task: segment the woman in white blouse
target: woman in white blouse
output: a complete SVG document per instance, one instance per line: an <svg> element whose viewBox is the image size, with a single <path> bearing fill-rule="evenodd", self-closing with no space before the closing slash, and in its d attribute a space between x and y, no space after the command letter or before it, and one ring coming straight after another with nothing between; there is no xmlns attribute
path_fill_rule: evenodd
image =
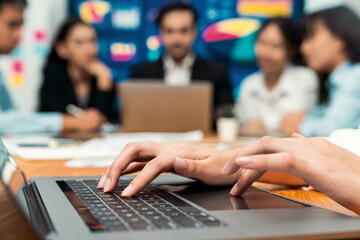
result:
<svg viewBox="0 0 360 240"><path fill-rule="evenodd" d="M242 133L249 135L276 134L281 132L281 122L284 115L289 113L302 111L308 112L316 105L318 97L318 79L316 73L304 66L297 66L293 64L296 60L300 59L299 47L301 43L301 32L290 19L282 18L274 18L265 22L259 32L256 44L256 53L257 61L260 71L249 76L243 81L240 92L237 108L237 114L242 126Z"/></svg>

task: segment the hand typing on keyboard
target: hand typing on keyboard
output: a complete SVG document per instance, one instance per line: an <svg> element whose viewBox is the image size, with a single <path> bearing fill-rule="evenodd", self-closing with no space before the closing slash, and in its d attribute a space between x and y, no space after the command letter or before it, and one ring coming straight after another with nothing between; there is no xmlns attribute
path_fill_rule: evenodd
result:
<svg viewBox="0 0 360 240"><path fill-rule="evenodd" d="M240 176L240 170L229 176L223 175L221 171L227 161L235 156L239 149L219 150L206 148L184 144L171 142L165 143L144 142L140 143L131 143L126 146L113 163L106 171L99 182L98 187L106 192L112 191L116 186L121 175L142 170L133 180L122 193L121 196L128 197L135 195L137 193L160 174L174 169L177 174L187 177L195 178L206 184L217 185L229 185L234 183Z"/></svg>

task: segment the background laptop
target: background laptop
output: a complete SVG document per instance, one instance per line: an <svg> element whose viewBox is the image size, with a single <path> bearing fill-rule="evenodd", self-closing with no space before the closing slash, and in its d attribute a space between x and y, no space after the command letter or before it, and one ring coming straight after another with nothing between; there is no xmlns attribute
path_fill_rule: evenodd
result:
<svg viewBox="0 0 360 240"><path fill-rule="evenodd" d="M360 220L286 199L273 194L252 188L241 197L229 197L229 187L209 187L192 180L173 175L163 175L158 178L150 185L134 197L125 199L118 196L131 177L125 177L119 181L119 186L110 194L105 194L96 189L97 178L91 177L81 177L65 178L61 177L45 178L33 178L24 186L20 186L24 179L14 160L10 157L4 146L0 140L0 170L1 178L0 185L8 191L2 191L1 196L6 195L12 204L12 209L2 204L2 219L11 223L15 212L17 218L24 220L24 215L28 215L32 225L27 225L25 220L15 228L18 234L24 226L23 239L35 236L31 229L35 230L40 237L46 239L189 239L233 239L270 238L277 239L295 237L323 238L327 239L336 237L343 233L342 238L360 236ZM1 240L9 236L11 228L1 228ZM13 231L15 224L10 224ZM14 195L19 188L18 196Z"/></svg>
<svg viewBox="0 0 360 240"><path fill-rule="evenodd" d="M212 103L212 85L209 83L193 83L188 86L170 86L160 82L152 81L146 81L142 82L137 80L136 82L128 82L119 84L119 99L121 99L121 115L123 131L130 132L148 131L165 132L179 132L195 130L199 129L206 133L210 131L211 127Z"/></svg>

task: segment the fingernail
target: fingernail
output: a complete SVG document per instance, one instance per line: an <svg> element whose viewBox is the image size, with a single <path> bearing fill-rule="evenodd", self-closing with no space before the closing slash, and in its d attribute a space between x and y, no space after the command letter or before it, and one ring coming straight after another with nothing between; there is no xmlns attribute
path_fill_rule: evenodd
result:
<svg viewBox="0 0 360 240"><path fill-rule="evenodd" d="M107 178L106 181L104 189L104 192L109 192L111 182L110 178Z"/></svg>
<svg viewBox="0 0 360 240"><path fill-rule="evenodd" d="M178 166L179 169L180 167L180 170L187 170L187 165L186 161L182 158L178 157L176 157L176 161Z"/></svg>
<svg viewBox="0 0 360 240"><path fill-rule="evenodd" d="M98 184L97 188L103 188L105 183L105 181L107 177L106 175L103 175L100 179L98 183Z"/></svg>
<svg viewBox="0 0 360 240"><path fill-rule="evenodd" d="M253 163L254 159L253 157L239 157L235 159L236 163L241 166L242 165L248 165L252 163Z"/></svg>
<svg viewBox="0 0 360 240"><path fill-rule="evenodd" d="M130 195L134 187L132 183L128 185L123 191L121 195L122 197L126 197Z"/></svg>
<svg viewBox="0 0 360 240"><path fill-rule="evenodd" d="M237 195L237 189L238 183L236 183L232 188L230 192L230 195L235 196Z"/></svg>
<svg viewBox="0 0 360 240"><path fill-rule="evenodd" d="M229 169L230 163L230 161L228 161L223 168L222 173L222 174L226 175Z"/></svg>

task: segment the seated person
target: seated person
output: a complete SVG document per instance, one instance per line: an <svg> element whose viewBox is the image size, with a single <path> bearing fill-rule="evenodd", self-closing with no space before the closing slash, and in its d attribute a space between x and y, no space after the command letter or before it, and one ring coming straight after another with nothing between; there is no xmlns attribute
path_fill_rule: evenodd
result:
<svg viewBox="0 0 360 240"><path fill-rule="evenodd" d="M241 89L237 106L237 114L242 126L242 133L246 135L262 135L266 133L270 134L279 132L281 120L284 114L298 111L307 112L313 109L317 102L318 94L318 79L316 73L306 67L294 65L292 62L299 61L301 57L299 51L301 40L300 32L296 25L290 19L282 18L274 18L265 22L259 31L256 43L256 55L257 61L260 71L253 74L244 79Z"/></svg>
<svg viewBox="0 0 360 240"><path fill-rule="evenodd" d="M91 130L98 129L105 120L104 116L100 112L95 109L90 109L85 111L77 117L53 112L51 113L38 113L38 114L22 112L16 108L5 85L5 81L0 72L0 135L9 134L40 133L38 132L55 132L73 130ZM0 54L9 54L16 46L20 38L21 29L23 22L23 12L26 5L26 1L9 1L0 1Z"/></svg>
<svg viewBox="0 0 360 240"><path fill-rule="evenodd" d="M320 11L307 16L305 20L306 32L305 38L301 46L301 50L308 66L320 73L329 74L328 82L329 98L326 103L315 108L315 110L308 115L303 112L291 113L285 116L282 121L282 128L285 133L290 134L297 131L306 136L328 136L332 131L342 128L357 128L360 124L360 43L360 19L356 13L344 6L341 6Z"/></svg>
<svg viewBox="0 0 360 240"><path fill-rule="evenodd" d="M214 112L223 105L232 104L232 89L227 74L226 68L222 65L208 62L196 56L192 51L192 47L197 35L197 31L196 24L197 16L194 10L188 5L181 3L173 3L161 9L157 20L160 30L162 41L166 49L166 54L156 62L143 65L134 68L131 75L131 79L164 79L165 84L176 85L186 85L190 84L192 80L205 80L209 81L213 84L214 92Z"/></svg>
<svg viewBox="0 0 360 240"><path fill-rule="evenodd" d="M94 108L98 110L109 119L114 118L113 108L115 93L110 69L97 58L98 50L96 33L94 29L80 20L73 18L69 18L61 27L47 61L44 71L44 81L41 88L40 95L40 111L45 112L54 111L66 113L66 107L70 104L77 106L83 109Z"/></svg>

